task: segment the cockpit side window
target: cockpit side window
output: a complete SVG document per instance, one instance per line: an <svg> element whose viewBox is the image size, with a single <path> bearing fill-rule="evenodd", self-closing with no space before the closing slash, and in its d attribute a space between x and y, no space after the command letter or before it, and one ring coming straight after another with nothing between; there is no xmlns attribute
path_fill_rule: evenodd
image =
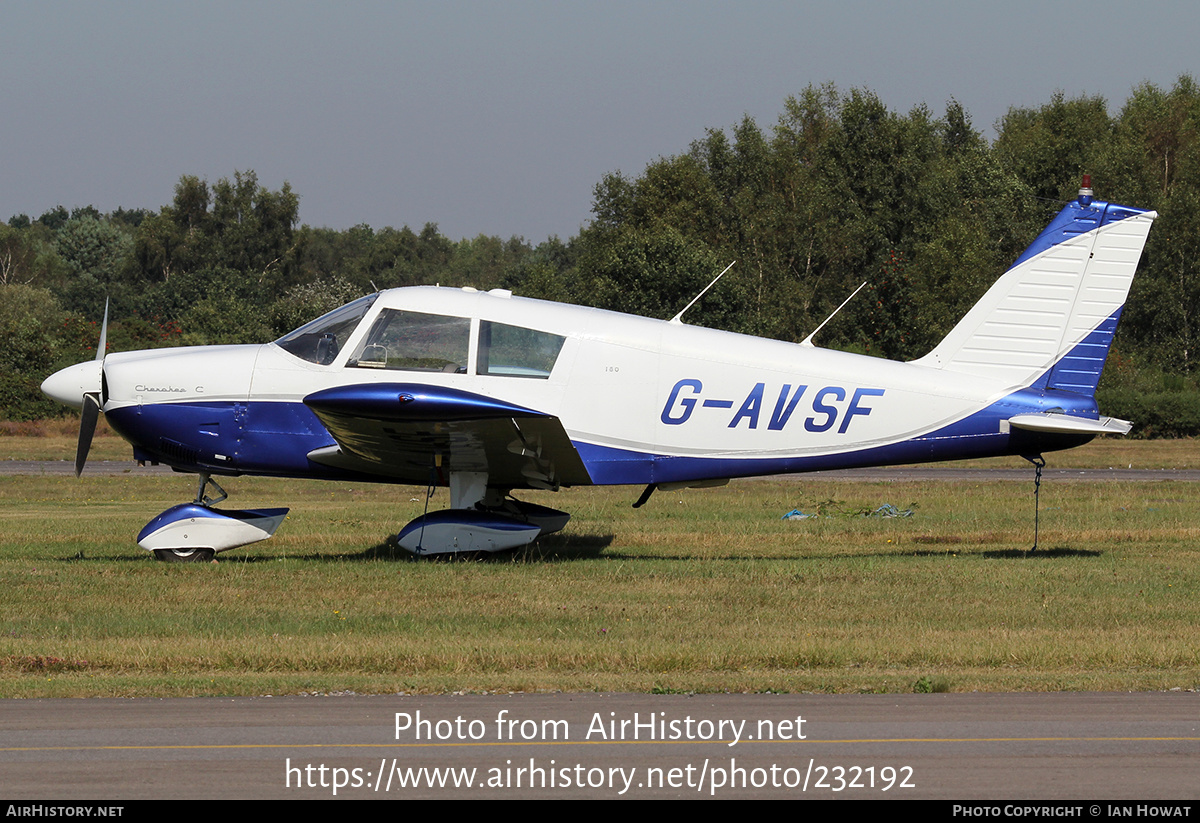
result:
<svg viewBox="0 0 1200 823"><path fill-rule="evenodd" d="M470 322L468 318L428 314L392 309L383 309L371 329L347 364L354 367L459 373L465 373L468 361Z"/></svg>
<svg viewBox="0 0 1200 823"><path fill-rule="evenodd" d="M349 337L379 295L375 293L363 297L332 311L274 341L287 352L310 362L325 365L331 364Z"/></svg>
<svg viewBox="0 0 1200 823"><path fill-rule="evenodd" d="M540 331L483 320L480 325L477 374L544 379L549 377L565 340L562 336Z"/></svg>

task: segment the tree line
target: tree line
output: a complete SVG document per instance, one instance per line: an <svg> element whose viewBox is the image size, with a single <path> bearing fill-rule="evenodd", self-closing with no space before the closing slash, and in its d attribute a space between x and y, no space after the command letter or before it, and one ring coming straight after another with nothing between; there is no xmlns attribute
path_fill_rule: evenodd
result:
<svg viewBox="0 0 1200 823"><path fill-rule="evenodd" d="M1159 211L1100 390L1105 412L1134 419L1143 435L1200 434L1200 397L1194 377L1200 358L1200 278L1196 278L1200 224L1200 87L1184 75L1169 89L1141 84L1114 115L1102 97L1056 95L1039 107L1011 108L998 123L996 140L988 141L954 99L939 116L924 106L897 113L870 91L820 84L787 99L774 126L763 128L748 116L730 129L712 128L679 154L656 159L636 177L615 171L596 183L591 220L575 237L532 244L521 237L449 240L431 222L419 230L361 225L342 231L299 224L299 197L288 185L271 192L248 170L211 184L194 176L181 177L170 204L155 210L51 209L35 219L21 214L0 225L0 325L8 344L0 354L0 417L27 418L60 413L35 387L48 372L93 354L104 300L111 299L110 350L208 343L263 342L369 290L416 284L510 288L518 294L670 318L732 260L738 263L686 316L691 323L793 341L800 341L863 281L868 285L817 337L817 344L898 359L916 358L930 349L1024 249L1090 173L1098 198Z"/></svg>

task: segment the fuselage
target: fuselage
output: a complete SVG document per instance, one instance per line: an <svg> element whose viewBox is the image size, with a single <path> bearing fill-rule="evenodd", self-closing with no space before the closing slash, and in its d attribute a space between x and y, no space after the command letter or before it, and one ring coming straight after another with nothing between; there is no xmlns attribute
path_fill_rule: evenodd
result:
<svg viewBox="0 0 1200 823"><path fill-rule="evenodd" d="M450 389L523 407L559 419L587 472L571 483L618 484L669 483L731 477L1041 451L1085 443L1086 435L1034 433L1008 427L1010 416L1058 410L1075 417L1095 419L1098 411L1090 395L1006 385L1000 380L582 307L513 297L508 292L418 287L384 291L321 326L321 319L275 343L115 353L105 358L103 410L112 427L133 444L136 459L207 473L326 478L399 479L314 461L310 455L338 444L304 400L312 394L337 387L412 384Z"/></svg>

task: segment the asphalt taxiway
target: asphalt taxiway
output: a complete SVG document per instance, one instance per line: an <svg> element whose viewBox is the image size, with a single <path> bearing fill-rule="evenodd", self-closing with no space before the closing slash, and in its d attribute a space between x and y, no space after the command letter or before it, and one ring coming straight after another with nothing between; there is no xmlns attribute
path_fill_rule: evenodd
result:
<svg viewBox="0 0 1200 823"><path fill-rule="evenodd" d="M304 696L251 698L8 700L0 702L0 783L6 796L38 800L180 798L702 798L920 798L1003 801L1194 800L1200 797L1200 693L1126 693L842 695L697 695L543 694L440 696Z"/></svg>

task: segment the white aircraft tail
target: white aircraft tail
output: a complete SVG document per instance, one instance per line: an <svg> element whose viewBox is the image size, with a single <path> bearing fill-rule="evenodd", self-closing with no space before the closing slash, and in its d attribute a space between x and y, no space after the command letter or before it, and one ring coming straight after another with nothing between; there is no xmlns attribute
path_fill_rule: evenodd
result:
<svg viewBox="0 0 1200 823"><path fill-rule="evenodd" d="M1069 203L1002 277L997 281L933 351L913 363L954 372L996 378L1012 388L1035 387L1063 390L1093 396L1151 225L1157 213L1091 200L1090 189L1084 188L1078 200Z"/></svg>

